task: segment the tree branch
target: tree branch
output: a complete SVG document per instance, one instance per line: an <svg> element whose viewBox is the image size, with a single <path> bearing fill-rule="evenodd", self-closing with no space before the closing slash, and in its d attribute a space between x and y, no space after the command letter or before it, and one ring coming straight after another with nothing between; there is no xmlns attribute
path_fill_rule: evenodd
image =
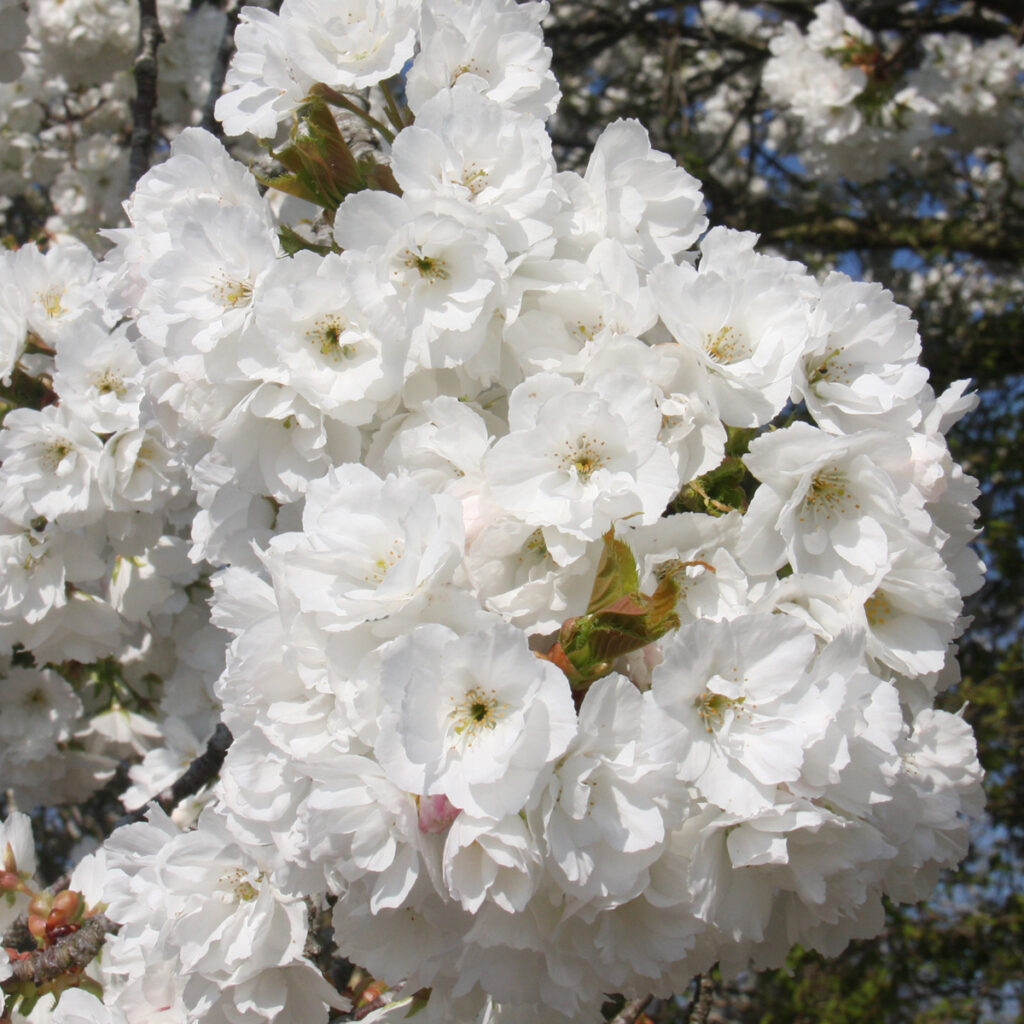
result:
<svg viewBox="0 0 1024 1024"><path fill-rule="evenodd" d="M78 930L60 939L56 945L32 952L20 959L11 961L12 975L4 984L5 991L9 984L14 986L27 981L40 986L61 976L71 970L84 968L95 956L105 941L106 935L116 933L120 926L102 914L96 914L84 920Z"/></svg>
<svg viewBox="0 0 1024 1024"><path fill-rule="evenodd" d="M34 951L37 943L28 928L28 913L24 912L13 921L0 939L0 946L21 951ZM43 891L50 894L54 895L67 889L69 885L70 874L63 874Z"/></svg>
<svg viewBox="0 0 1024 1024"><path fill-rule="evenodd" d="M706 1024L712 1006L713 994L713 985L710 975L705 973L698 976L695 981L696 986L693 998L687 1011L686 1024Z"/></svg>
<svg viewBox="0 0 1024 1024"><path fill-rule="evenodd" d="M207 744L206 750L192 761L182 776L169 787L140 807L127 813L115 823L114 828L144 820L150 807L157 803L167 814L183 800L197 792L218 774L233 740L231 733L223 723L218 723Z"/></svg>
<svg viewBox="0 0 1024 1024"><path fill-rule="evenodd" d="M164 37L159 24L156 0L139 0L140 23L138 48L133 67L136 86L136 96L133 106L133 120L129 164L129 182L131 190L149 167L154 135L154 119L157 101L157 50Z"/></svg>
<svg viewBox="0 0 1024 1024"><path fill-rule="evenodd" d="M1008 225L974 222L961 218L894 218L884 223L845 216L818 216L782 210L765 209L753 208L749 224L750 230L759 231L765 244L792 243L834 252L855 249L890 250L908 248L921 252L964 252L983 259L1019 261L1024 254L1024 236L1009 229Z"/></svg>
<svg viewBox="0 0 1024 1024"><path fill-rule="evenodd" d="M652 994L627 1001L623 1007L608 1024L634 1024L653 998Z"/></svg>
<svg viewBox="0 0 1024 1024"><path fill-rule="evenodd" d="M243 0L231 0L226 11L226 19L219 46L209 80L209 89L204 106L201 127L220 138L223 134L223 129L214 112L216 104L222 94L227 72L232 58L235 52L234 34L237 27Z"/></svg>

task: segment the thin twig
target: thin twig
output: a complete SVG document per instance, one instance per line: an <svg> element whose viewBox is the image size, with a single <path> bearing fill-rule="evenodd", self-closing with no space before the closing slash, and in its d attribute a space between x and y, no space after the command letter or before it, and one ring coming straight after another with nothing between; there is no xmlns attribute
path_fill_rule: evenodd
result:
<svg viewBox="0 0 1024 1024"><path fill-rule="evenodd" d="M157 50L164 38L159 24L156 0L139 0L140 21L138 50L134 62L133 69L136 85L136 96L133 106L133 120L129 164L129 182L131 191L149 167L154 137L154 118L157 102Z"/></svg>
<svg viewBox="0 0 1024 1024"><path fill-rule="evenodd" d="M709 1015L712 1007L713 997L713 984L709 974L701 974L695 980L695 993L688 1009L686 1018L687 1024L706 1024Z"/></svg>
<svg viewBox="0 0 1024 1024"><path fill-rule="evenodd" d="M215 116L215 106L223 91L226 75L235 50L234 36L242 6L242 0L231 0L226 11L226 20L209 80L209 89L203 109L201 127L220 138L223 134L223 128Z"/></svg>
<svg viewBox="0 0 1024 1024"><path fill-rule="evenodd" d="M355 1021L360 1021L374 1011L386 1005L386 999L383 994L377 996L362 1006L355 1009L350 1018Z"/></svg>
<svg viewBox="0 0 1024 1024"><path fill-rule="evenodd" d="M231 733L223 723L219 723L207 744L206 750L192 761L182 776L169 787L140 807L128 812L115 823L114 828L144 820L149 808L155 804L168 813L187 797L193 795L218 774L233 739Z"/></svg>
<svg viewBox="0 0 1024 1024"><path fill-rule="evenodd" d="M628 1001L614 1018L608 1024L634 1024L647 1006L653 999L652 995L641 996Z"/></svg>

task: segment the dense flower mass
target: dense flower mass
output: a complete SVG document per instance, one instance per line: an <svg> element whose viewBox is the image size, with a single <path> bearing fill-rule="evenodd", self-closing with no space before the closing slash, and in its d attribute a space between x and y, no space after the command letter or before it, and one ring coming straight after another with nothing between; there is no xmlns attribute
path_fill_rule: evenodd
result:
<svg viewBox="0 0 1024 1024"><path fill-rule="evenodd" d="M282 204L208 132L189 127L138 184L102 261L72 243L1 253L0 371L42 381L47 401L8 413L0 439L0 640L5 645L0 774L22 802L74 798L134 751L130 805L170 783L221 719L235 736L216 787L169 819L159 811L119 830L83 867L79 887L122 928L98 966L106 1008L77 994L58 1010L64 1022L321 1021L343 1001L302 953L310 912L330 906L338 951L389 988L372 1020L397 1020L416 1007L428 1023L594 1021L606 992L671 994L702 970L780 966L795 943L830 955L881 928L883 899L918 900L965 853L968 824L980 811L980 768L968 725L932 703L955 676L963 597L979 587L973 483L952 460L943 435L973 404L963 381L936 397L920 365L917 326L886 290L758 252L756 235L708 225L699 183L627 119L605 128L583 173L556 170L545 125L559 98L540 28L548 4L507 0L284 0L279 13L244 8L219 116L228 135L257 135L289 171L264 181L291 196ZM772 83L827 144L855 138L863 68L835 55L872 42L831 0L807 30L778 36ZM367 88L381 144L356 162L332 114L347 91ZM79 734L97 692L152 684L152 720L116 707ZM22 818L0 834L27 871ZM410 122L385 81L404 69ZM77 690L57 669L75 663Z"/></svg>

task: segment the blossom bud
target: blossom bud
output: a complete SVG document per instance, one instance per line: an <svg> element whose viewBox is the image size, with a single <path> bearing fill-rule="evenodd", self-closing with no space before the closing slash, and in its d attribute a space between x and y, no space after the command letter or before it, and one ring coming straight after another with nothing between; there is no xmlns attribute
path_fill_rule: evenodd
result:
<svg viewBox="0 0 1024 1024"><path fill-rule="evenodd" d="M63 923L74 920L81 917L84 907L80 892L65 889L54 897L50 916L59 915Z"/></svg>
<svg viewBox="0 0 1024 1024"><path fill-rule="evenodd" d="M53 906L54 898L52 894L45 891L40 891L33 896L28 908L28 913L30 917L36 917L45 918L49 913Z"/></svg>
<svg viewBox="0 0 1024 1024"><path fill-rule="evenodd" d="M421 832L434 834L444 832L461 812L443 794L421 797L419 803L419 827Z"/></svg>

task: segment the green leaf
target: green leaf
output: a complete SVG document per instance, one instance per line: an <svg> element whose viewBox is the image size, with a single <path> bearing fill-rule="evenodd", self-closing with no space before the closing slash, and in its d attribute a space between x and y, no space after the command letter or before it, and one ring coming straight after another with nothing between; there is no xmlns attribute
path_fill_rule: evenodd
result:
<svg viewBox="0 0 1024 1024"><path fill-rule="evenodd" d="M608 606L624 595L638 592L639 582L636 561L628 545L614 536L613 530L609 530L603 537L604 545L587 609L587 615Z"/></svg>
<svg viewBox="0 0 1024 1024"><path fill-rule="evenodd" d="M311 251L323 256L336 251L334 247L315 243L307 239L288 225L283 224L279 229L279 236L282 247L288 255L293 255L299 251Z"/></svg>
<svg viewBox="0 0 1024 1024"><path fill-rule="evenodd" d="M311 95L302 104L288 144L272 154L288 173L258 179L266 186L309 201L331 212L335 211L347 195L369 188L400 193L400 189L389 167L379 164L370 156L357 161L342 134L328 103L321 96Z"/></svg>

